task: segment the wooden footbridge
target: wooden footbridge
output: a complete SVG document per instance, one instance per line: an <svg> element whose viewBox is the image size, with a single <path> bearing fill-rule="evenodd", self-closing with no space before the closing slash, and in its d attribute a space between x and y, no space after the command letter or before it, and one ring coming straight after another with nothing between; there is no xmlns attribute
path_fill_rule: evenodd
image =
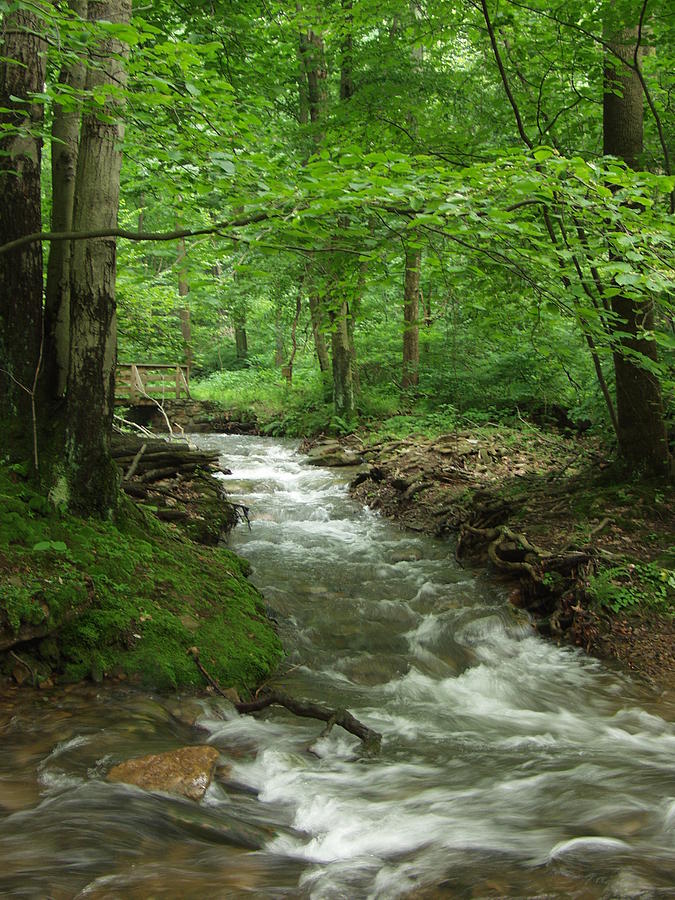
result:
<svg viewBox="0 0 675 900"><path fill-rule="evenodd" d="M135 406L154 405L168 399L190 399L189 380L189 366L177 364L146 364L132 363L130 364L118 364L116 368L115 393L115 405Z"/></svg>

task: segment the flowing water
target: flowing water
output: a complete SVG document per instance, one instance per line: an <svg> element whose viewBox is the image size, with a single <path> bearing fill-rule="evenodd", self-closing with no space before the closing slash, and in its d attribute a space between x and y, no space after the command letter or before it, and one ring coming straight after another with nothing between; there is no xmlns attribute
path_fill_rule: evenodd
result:
<svg viewBox="0 0 675 900"><path fill-rule="evenodd" d="M675 897L675 733L672 703L576 651L541 641L494 587L458 567L449 544L407 532L352 503L346 492L348 473L311 468L289 443L250 437L201 436L199 445L219 448L234 475L226 477L231 494L251 508L251 529L236 528L230 543L253 564L253 582L263 591L288 651L282 682L289 693L350 711L384 735L380 756L364 757L358 740L337 726L323 735L323 725L274 708L255 718L237 715L226 701L141 695L125 687L81 687L38 696L18 692L0 705L0 896L30 897L151 898L291 897L296 898ZM226 765L201 804L103 781L107 769L121 759L207 741L218 747Z"/></svg>

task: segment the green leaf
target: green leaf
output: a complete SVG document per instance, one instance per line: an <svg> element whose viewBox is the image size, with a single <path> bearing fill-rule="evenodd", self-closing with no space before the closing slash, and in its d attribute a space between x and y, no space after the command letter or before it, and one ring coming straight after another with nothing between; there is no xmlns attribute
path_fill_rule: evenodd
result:
<svg viewBox="0 0 675 900"><path fill-rule="evenodd" d="M62 541L40 541L35 544L32 549L35 551L48 551L50 550L59 553L67 551L67 545Z"/></svg>

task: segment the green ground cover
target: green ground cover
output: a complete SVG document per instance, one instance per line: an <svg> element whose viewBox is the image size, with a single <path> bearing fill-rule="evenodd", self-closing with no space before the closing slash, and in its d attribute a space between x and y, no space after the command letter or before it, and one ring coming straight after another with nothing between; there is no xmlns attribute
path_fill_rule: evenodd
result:
<svg viewBox="0 0 675 900"><path fill-rule="evenodd" d="M225 548L200 546L122 498L113 522L62 515L28 484L20 467L0 466L0 596L0 638L6 646L17 634L36 635L29 643L16 647L16 654L28 659L36 681L56 675L68 680L109 676L134 678L151 687L170 688L203 685L203 679L187 650L196 646L207 669L223 685L246 691L264 679L282 658L281 645L266 616L262 597L246 578L247 563ZM17 661L7 654L4 666L10 671Z"/></svg>

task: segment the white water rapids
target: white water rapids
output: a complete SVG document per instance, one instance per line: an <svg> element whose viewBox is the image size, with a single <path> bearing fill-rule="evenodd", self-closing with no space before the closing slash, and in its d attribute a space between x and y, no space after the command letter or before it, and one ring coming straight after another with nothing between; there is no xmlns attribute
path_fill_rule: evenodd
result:
<svg viewBox="0 0 675 900"><path fill-rule="evenodd" d="M365 759L358 740L336 726L322 737L322 724L274 708L257 717L237 715L225 701L204 701L193 743L209 740L231 765L227 782L212 785L202 806L101 781L107 758L123 745L129 757L181 745L190 732L170 715L177 701L121 695L41 726L27 715L23 725L43 749L23 754L40 772L40 789L32 804L0 815L0 893L29 897L232 897L385 898L576 897L580 898L675 897L675 734L672 705L649 689L574 650L542 641L497 589L457 566L450 544L402 530L348 499L346 472L313 468L286 441L236 436L198 436L199 446L220 449L233 474L224 478L233 498L251 507L251 530L239 525L229 543L253 565L252 579L265 595L288 653L279 681L289 693L334 707L344 707L383 735L381 755ZM227 841L228 828L239 836L236 848ZM17 738L9 740L18 755L21 745Z"/></svg>

